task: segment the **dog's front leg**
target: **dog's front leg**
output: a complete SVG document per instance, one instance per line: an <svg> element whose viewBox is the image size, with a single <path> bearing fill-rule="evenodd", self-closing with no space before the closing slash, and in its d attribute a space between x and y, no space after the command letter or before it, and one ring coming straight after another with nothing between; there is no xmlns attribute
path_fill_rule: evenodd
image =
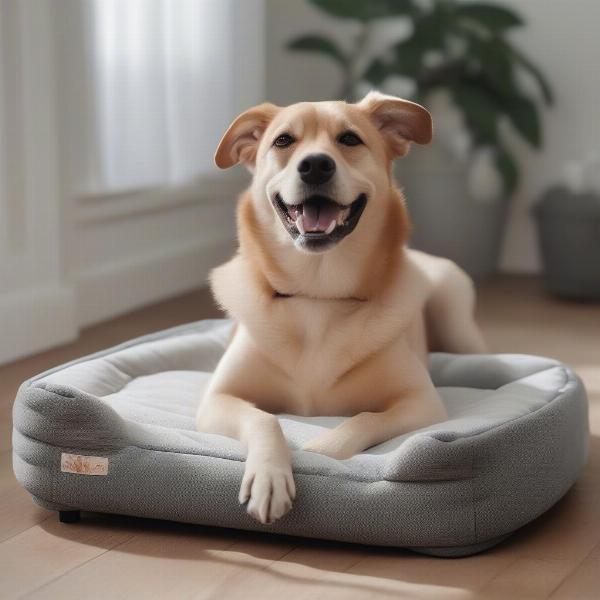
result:
<svg viewBox="0 0 600 600"><path fill-rule="evenodd" d="M426 395L411 394L395 403L388 409L381 412L363 412L349 419L335 428L318 437L308 441L302 449L308 451L323 454L339 460L344 460L370 447L386 441L392 438L425 426L444 420L446 416L445 410L436 394L428 390Z"/></svg>
<svg viewBox="0 0 600 600"><path fill-rule="evenodd" d="M295 493L295 488L291 465L291 454L276 417L257 408L251 403L237 397L223 393L208 393L203 400L198 411L196 424L199 431L223 435L238 439L247 445L247 456L244 474L239 495L240 503L248 502L247 511L254 518L262 523L271 523L280 518L290 510Z"/></svg>

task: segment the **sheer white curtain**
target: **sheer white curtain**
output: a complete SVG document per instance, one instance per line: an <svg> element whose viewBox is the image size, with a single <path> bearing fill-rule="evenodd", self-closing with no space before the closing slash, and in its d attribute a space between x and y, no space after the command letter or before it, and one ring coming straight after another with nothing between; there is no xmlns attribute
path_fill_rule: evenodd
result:
<svg viewBox="0 0 600 600"><path fill-rule="evenodd" d="M259 10L262 0L93 0L78 5L83 33L74 47L69 47L69 62L75 69L67 68L65 77L83 80L80 90L71 82L76 93L74 110L65 118L66 125L72 129L68 136L71 144L72 172L80 193L119 192L147 187L181 182L213 170L212 156L220 136L236 111L240 109L237 79L240 70L257 69L257 78L249 80L251 89L245 89L240 96L257 101L262 99L262 68L253 61L257 44L262 44L259 19L249 23L239 22L245 15ZM237 35L240 27L255 28L254 36ZM239 38L252 43L250 48L239 47ZM72 56L78 44L82 45L80 56Z"/></svg>

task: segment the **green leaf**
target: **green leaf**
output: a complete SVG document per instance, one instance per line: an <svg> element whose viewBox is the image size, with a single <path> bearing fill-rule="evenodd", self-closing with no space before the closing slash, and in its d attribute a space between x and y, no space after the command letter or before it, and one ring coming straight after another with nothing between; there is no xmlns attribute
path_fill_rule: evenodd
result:
<svg viewBox="0 0 600 600"><path fill-rule="evenodd" d="M445 49L446 35L448 31L448 22L449 18L446 12L442 10L434 10L430 13L422 16L414 20L414 32L407 42L411 44L420 47L422 52L434 49Z"/></svg>
<svg viewBox="0 0 600 600"><path fill-rule="evenodd" d="M519 170L517 163L507 151L500 146L496 146L496 165L503 181L504 186L504 190L507 196L511 196L516 189L520 177Z"/></svg>
<svg viewBox="0 0 600 600"><path fill-rule="evenodd" d="M403 15L414 15L420 11L412 0L309 0L312 4L330 15L340 18L345 18L359 20L365 22L373 19L384 18Z"/></svg>
<svg viewBox="0 0 600 600"><path fill-rule="evenodd" d="M514 89L513 73L513 64L509 55L505 50L504 46L495 38L484 39L468 33L469 43L469 54L474 60L478 62L484 76L492 87L499 91L506 91Z"/></svg>
<svg viewBox="0 0 600 600"><path fill-rule="evenodd" d="M422 70L422 61L423 49L408 40L397 44L393 47L394 57L390 60L385 61L380 58L375 58L364 71L361 78L376 86L380 86L389 76L398 75L416 79Z"/></svg>
<svg viewBox="0 0 600 600"><path fill-rule="evenodd" d="M476 57L481 68L483 80L481 84L486 87L497 106L498 110L506 114L515 128L526 141L536 148L541 148L542 138L540 119L537 107L534 102L519 91L513 76L513 62L511 54L507 52L505 44L495 37L484 39L468 33L470 53Z"/></svg>
<svg viewBox="0 0 600 600"><path fill-rule="evenodd" d="M335 42L325 37L318 35L305 35L294 39L287 44L288 49L293 50L308 51L322 53L332 58L343 67L346 68L348 64L348 60L344 54L339 48Z"/></svg>
<svg viewBox="0 0 600 600"><path fill-rule="evenodd" d="M517 62L527 71L529 72L536 81L539 86L547 105L552 105L554 101L554 97L553 92L549 84L541 72L530 60L514 47L503 40L498 40L504 44L507 51L512 57Z"/></svg>
<svg viewBox="0 0 600 600"><path fill-rule="evenodd" d="M506 114L515 128L527 142L538 149L542 146L542 136L540 120L537 107L531 99L522 96L516 97L508 97L503 104L503 110Z"/></svg>
<svg viewBox="0 0 600 600"><path fill-rule="evenodd" d="M503 76L497 68L506 70L506 66L500 67L500 61L511 64L511 68L520 67L526 71L534 78L542 93L546 105L552 105L554 100L551 87L540 70L519 50L502 37L504 31L493 31L483 36L482 32L469 26L474 22L467 19L461 23L460 20L456 23L457 27L456 33L468 40L471 53L477 55L481 51L491 50L481 59L485 61L488 73L495 69L497 75ZM477 5L470 4L461 6L460 11ZM492 64L493 59L499 63L496 67ZM485 43L489 44L489 48L482 47ZM494 87L499 87L499 80Z"/></svg>
<svg viewBox="0 0 600 600"><path fill-rule="evenodd" d="M394 46L394 59L389 65L391 74L395 74L409 76L415 78L421 73L424 53L427 49L416 42L411 38Z"/></svg>
<svg viewBox="0 0 600 600"><path fill-rule="evenodd" d="M363 79L375 86L379 86L384 82L387 77L397 72L391 67L378 58L375 58L366 69L362 76Z"/></svg>
<svg viewBox="0 0 600 600"><path fill-rule="evenodd" d="M414 28L412 34L407 38L393 47L395 59L391 67L394 73L410 77L416 80L420 88L420 92L425 93L435 86L449 85L451 80L456 80L462 68L464 61L450 57L447 50L448 34L453 29L453 17L454 3L447 0L442 0L433 5L431 12L417 16L414 20ZM441 63L430 67L425 64L424 59L428 53L433 52L441 57Z"/></svg>
<svg viewBox="0 0 600 600"><path fill-rule="evenodd" d="M495 4L485 3L470 3L461 5L457 9L457 16L477 22L477 24L494 33L502 32L510 28L517 27L525 24L518 14L504 7Z"/></svg>
<svg viewBox="0 0 600 600"><path fill-rule="evenodd" d="M498 109L490 95L482 88L472 84L466 83L462 83L452 88L452 94L455 102L459 108L463 113L465 120L475 139L476 145L485 144L496 144L498 140L497 124L498 118Z"/></svg>

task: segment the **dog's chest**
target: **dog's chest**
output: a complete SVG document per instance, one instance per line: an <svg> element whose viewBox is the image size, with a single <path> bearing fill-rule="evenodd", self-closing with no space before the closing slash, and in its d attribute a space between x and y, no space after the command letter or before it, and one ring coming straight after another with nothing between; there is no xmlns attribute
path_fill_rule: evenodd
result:
<svg viewBox="0 0 600 600"><path fill-rule="evenodd" d="M305 391L308 395L316 396L329 389L345 373L377 351L394 335L394 325L397 320L392 312L362 301L327 301L308 299L300 297L278 299L268 315L262 322L263 331L255 331L255 338L272 360L283 368L299 390Z"/></svg>
<svg viewBox="0 0 600 600"><path fill-rule="evenodd" d="M275 386L293 412L300 414L317 414L320 406L327 405L328 414L344 414L353 409L370 410L352 403L351 397L361 398L368 395L375 376L378 384L382 381L394 382L399 378L398 365L404 364L402 354L389 349L405 339L423 304L399 285L389 286L388 291L375 300L327 300L296 296L275 298L265 295L264 290L257 286L240 258L236 258L213 272L212 281L215 296L228 313L243 325L251 340L249 351L258 352L264 356L264 374L253 373L269 389ZM394 360L386 360L391 351Z"/></svg>

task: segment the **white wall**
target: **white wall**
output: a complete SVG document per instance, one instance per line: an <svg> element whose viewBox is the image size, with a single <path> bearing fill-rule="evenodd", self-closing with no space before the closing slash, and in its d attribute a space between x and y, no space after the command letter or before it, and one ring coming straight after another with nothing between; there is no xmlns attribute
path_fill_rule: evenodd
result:
<svg viewBox="0 0 600 600"><path fill-rule="evenodd" d="M69 181L65 139L71 115L66 96L73 91L65 84L65 59L60 41L65 35L65 22L53 0L30 2L3 0L0 6L0 131L1 139L0 171L0 364L73 339L82 327L205 284L210 269L232 255L235 245L235 207L237 195L249 179L243 170L214 174L178 187L138 191L108 196L81 196ZM238 12L236 42L255 58L253 86L246 85L248 73L238 75L233 105L236 111L264 99L264 15L260 8L262 0L252 0Z"/></svg>
<svg viewBox="0 0 600 600"><path fill-rule="evenodd" d="M600 19L600 2L592 0L505 0L505 4L511 5L521 13L528 23L527 27L514 35L514 40L544 70L556 93L556 106L544 115L545 146L542 152L536 153L519 143L514 146L524 170L522 183L514 199L502 262L503 270L514 272L536 272L539 266L535 234L530 215L530 205L546 187L555 182L566 160L581 157L600 148L600 38L597 30ZM290 53L282 49L285 42L300 33L335 32L340 42L348 41L354 29L350 23L331 19L302 0L267 0L267 88L269 99L283 105L300 100L315 100L331 98L339 89L340 77L336 66L327 59L304 53Z"/></svg>
<svg viewBox="0 0 600 600"><path fill-rule="evenodd" d="M1 4L0 20L1 62L0 68L1 128L3 156L0 201L0 363L14 357L71 339L76 333L74 291L62 278L60 260L60 202L56 145L57 133L55 116L57 107L53 54L54 46L50 29L48 4L41 4L32 11L32 3L20 3L16 0L7 0Z"/></svg>

